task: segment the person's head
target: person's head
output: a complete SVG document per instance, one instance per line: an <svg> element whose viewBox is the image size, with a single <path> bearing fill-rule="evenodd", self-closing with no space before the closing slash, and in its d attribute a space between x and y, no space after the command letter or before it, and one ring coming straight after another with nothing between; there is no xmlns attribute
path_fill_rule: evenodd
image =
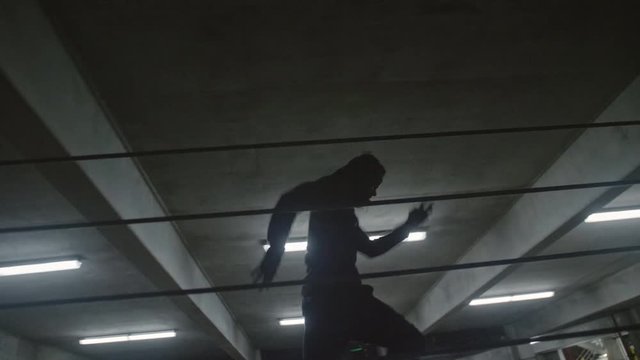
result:
<svg viewBox="0 0 640 360"><path fill-rule="evenodd" d="M370 200L370 198L376 195L376 190L381 183L385 173L385 169L377 158L371 154L366 153L352 159L344 166L336 171L335 175L339 178L340 182L344 184L349 200L353 201L355 206L364 205Z"/></svg>

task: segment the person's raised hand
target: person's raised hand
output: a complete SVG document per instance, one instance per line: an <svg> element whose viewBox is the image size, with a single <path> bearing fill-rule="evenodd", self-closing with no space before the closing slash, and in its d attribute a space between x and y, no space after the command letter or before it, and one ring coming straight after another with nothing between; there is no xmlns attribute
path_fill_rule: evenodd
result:
<svg viewBox="0 0 640 360"><path fill-rule="evenodd" d="M425 210L424 204L420 204L420 206L412 210L409 214L406 223L409 227L414 228L419 227L422 223L426 221L431 214L433 209L433 205L431 203Z"/></svg>

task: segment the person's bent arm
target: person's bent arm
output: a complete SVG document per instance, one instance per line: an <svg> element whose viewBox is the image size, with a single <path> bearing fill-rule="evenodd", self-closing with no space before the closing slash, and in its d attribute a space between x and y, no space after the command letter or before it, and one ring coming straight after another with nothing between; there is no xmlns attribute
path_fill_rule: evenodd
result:
<svg viewBox="0 0 640 360"><path fill-rule="evenodd" d="M405 223L388 234L375 240L369 240L368 236L363 233L359 240L358 250L369 257L376 257L385 253L405 239L410 231Z"/></svg>
<svg viewBox="0 0 640 360"><path fill-rule="evenodd" d="M405 223L398 227L388 234L375 240L369 240L368 236L363 231L358 242L358 250L360 251L369 257L375 257L385 253L404 240L408 235L425 221L433 210L431 204L426 210L422 204L421 206L411 211Z"/></svg>
<svg viewBox="0 0 640 360"><path fill-rule="evenodd" d="M266 284L272 281L279 266L290 231L293 222L298 212L302 210L306 206L310 206L309 184L304 184L295 188L281 197L276 205L275 209L277 212L272 215L268 226L267 241L270 246L261 263L253 272L254 282L261 281Z"/></svg>

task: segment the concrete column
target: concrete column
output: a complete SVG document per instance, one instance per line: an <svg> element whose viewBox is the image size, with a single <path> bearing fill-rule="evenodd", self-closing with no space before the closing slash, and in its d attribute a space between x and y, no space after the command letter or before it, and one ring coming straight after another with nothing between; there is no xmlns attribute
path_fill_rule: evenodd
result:
<svg viewBox="0 0 640 360"><path fill-rule="evenodd" d="M566 360L566 359L562 350L563 349L559 349L557 350L558 358L561 360Z"/></svg>
<svg viewBox="0 0 640 360"><path fill-rule="evenodd" d="M627 351L627 355L630 360L640 360L640 331L630 331L623 342L625 347ZM617 324L621 325L640 324L640 313L637 308L632 308L620 313L614 314Z"/></svg>
<svg viewBox="0 0 640 360"><path fill-rule="evenodd" d="M602 339L608 356L607 357L608 360L629 360L625 352L620 339L616 337L617 338L606 338Z"/></svg>

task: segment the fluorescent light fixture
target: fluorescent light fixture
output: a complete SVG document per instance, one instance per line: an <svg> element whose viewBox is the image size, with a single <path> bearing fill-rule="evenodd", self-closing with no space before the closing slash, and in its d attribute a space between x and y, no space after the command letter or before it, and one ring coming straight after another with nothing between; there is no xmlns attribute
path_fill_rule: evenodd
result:
<svg viewBox="0 0 640 360"><path fill-rule="evenodd" d="M404 241L408 242L421 241L425 240L427 235L428 234L424 231L419 231L421 232L410 232L408 236Z"/></svg>
<svg viewBox="0 0 640 360"><path fill-rule="evenodd" d="M307 247L307 241L298 241L294 242L289 242L285 243L285 252L295 252L306 251ZM408 242L421 241L426 239L427 232L421 231L419 232L413 232L409 233L408 237L402 241ZM382 237L384 235L372 235L368 237L371 240L375 240ZM266 252L270 248L270 244L263 244L263 248Z"/></svg>
<svg viewBox="0 0 640 360"><path fill-rule="evenodd" d="M511 300L512 302L523 301L542 299L549 298L554 296L554 292L550 291L547 292L533 293L528 294L514 295Z"/></svg>
<svg viewBox="0 0 640 360"><path fill-rule="evenodd" d="M298 242L289 242L285 243L285 252L291 252L306 251L307 246L307 242L305 241L300 241ZM270 247L270 244L264 244L263 247L266 252Z"/></svg>
<svg viewBox="0 0 640 360"><path fill-rule="evenodd" d="M0 266L0 276L7 276L28 274L69 270L74 270L80 268L82 263L79 259L72 259L68 260L48 261L47 262L18 264L9 266Z"/></svg>
<svg viewBox="0 0 640 360"><path fill-rule="evenodd" d="M81 339L79 342L82 345L87 345L98 344L118 342L125 342L129 341L127 335L117 335L113 336L109 336L97 337Z"/></svg>
<svg viewBox="0 0 640 360"><path fill-rule="evenodd" d="M128 336L128 340L131 341L152 340L154 339L171 338L176 337L176 332L172 330L168 331L154 332L149 333L131 334Z"/></svg>
<svg viewBox="0 0 640 360"><path fill-rule="evenodd" d="M469 305L473 306L512 302L542 299L553 297L555 293L553 291L543 292L506 296L496 297L475 299L470 302Z"/></svg>
<svg viewBox="0 0 640 360"><path fill-rule="evenodd" d="M303 317L300 317L296 318L279 319L279 324L282 326L303 325L305 322L305 318Z"/></svg>
<svg viewBox="0 0 640 360"><path fill-rule="evenodd" d="M632 219L640 218L640 209L635 209L633 210L613 211L601 212L592 214L588 216L584 221L588 223L597 222L611 221Z"/></svg>
<svg viewBox="0 0 640 360"><path fill-rule="evenodd" d="M504 296L502 297L485 298L481 299L474 299L468 304L472 306L483 305L512 302L511 301L512 296Z"/></svg>
<svg viewBox="0 0 640 360"><path fill-rule="evenodd" d="M123 342L134 341L149 340L167 338L172 338L176 336L176 332L173 330L167 330L169 331L150 332L146 333L126 334L105 336L97 337L93 337L82 339L78 342L82 345L102 344L106 343Z"/></svg>
<svg viewBox="0 0 640 360"><path fill-rule="evenodd" d="M422 231L418 232L410 232L408 236L403 241L407 242L420 241L421 241L426 239L426 232ZM371 240L375 240L380 238L384 236L385 235L373 235L369 236L370 241Z"/></svg>
<svg viewBox="0 0 640 360"><path fill-rule="evenodd" d="M539 341L533 341L528 344L532 345L537 344L541 342Z"/></svg>

